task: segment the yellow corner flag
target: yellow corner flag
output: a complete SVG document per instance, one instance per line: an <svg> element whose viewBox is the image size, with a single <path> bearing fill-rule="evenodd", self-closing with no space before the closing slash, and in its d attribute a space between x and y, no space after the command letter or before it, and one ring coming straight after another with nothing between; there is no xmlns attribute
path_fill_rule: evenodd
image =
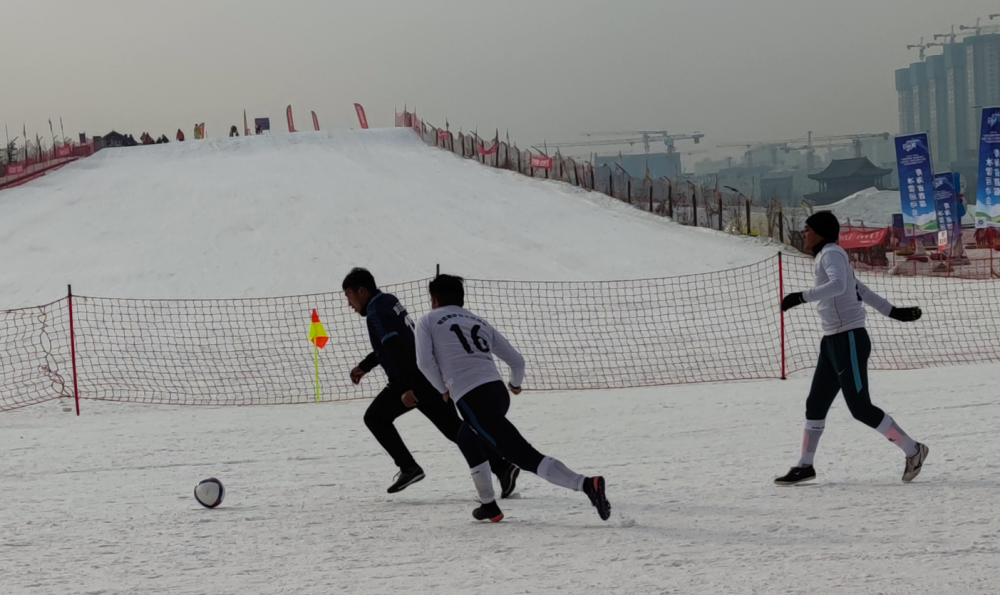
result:
<svg viewBox="0 0 1000 595"><path fill-rule="evenodd" d="M328 340L328 337L315 309L313 308L308 338L317 348L323 348Z"/></svg>
<svg viewBox="0 0 1000 595"><path fill-rule="evenodd" d="M309 341L314 344L315 387L315 396L316 402L320 402L320 387L318 361L318 350L324 347L328 340L328 337L315 309L313 309L311 319L308 336Z"/></svg>

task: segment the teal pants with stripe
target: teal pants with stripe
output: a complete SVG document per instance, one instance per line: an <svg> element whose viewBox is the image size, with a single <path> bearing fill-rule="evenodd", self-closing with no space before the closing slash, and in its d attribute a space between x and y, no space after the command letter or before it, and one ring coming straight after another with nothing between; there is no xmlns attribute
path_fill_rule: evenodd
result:
<svg viewBox="0 0 1000 595"><path fill-rule="evenodd" d="M884 411L872 404L868 387L867 364L871 351L871 342L866 329L860 328L822 338L819 358L806 404L806 420L824 420L838 393L842 391L847 405L855 419L873 428L877 428L884 418Z"/></svg>

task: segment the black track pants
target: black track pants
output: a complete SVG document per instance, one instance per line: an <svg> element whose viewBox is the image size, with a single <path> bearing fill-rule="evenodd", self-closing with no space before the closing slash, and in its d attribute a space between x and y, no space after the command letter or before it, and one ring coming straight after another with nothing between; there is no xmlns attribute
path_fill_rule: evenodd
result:
<svg viewBox="0 0 1000 595"><path fill-rule="evenodd" d="M849 410L857 420L873 428L877 428L884 418L885 412L871 403L868 385L867 364L871 351L871 341L865 329L861 328L822 338L819 360L814 375L809 395L806 402L806 420L824 420L838 392L842 391Z"/></svg>
<svg viewBox="0 0 1000 595"><path fill-rule="evenodd" d="M390 383L375 398L369 406L364 416L364 422L374 436L402 471L418 466L414 458L406 446L394 424L395 419L412 410L401 402L402 391ZM413 390L419 402L415 408L425 415L439 430L444 436L453 442L457 442L462 422L450 401L446 402L429 383L425 385L420 384ZM491 448L487 447L485 452L493 470L498 473L506 469L508 463Z"/></svg>
<svg viewBox="0 0 1000 595"><path fill-rule="evenodd" d="M475 388L458 401L458 408L464 420L459 433L458 444L471 469L488 460L483 448L484 444L495 448L504 458L526 471L536 473L543 456L522 436L514 425L505 417L510 405L510 396L503 382L495 381Z"/></svg>

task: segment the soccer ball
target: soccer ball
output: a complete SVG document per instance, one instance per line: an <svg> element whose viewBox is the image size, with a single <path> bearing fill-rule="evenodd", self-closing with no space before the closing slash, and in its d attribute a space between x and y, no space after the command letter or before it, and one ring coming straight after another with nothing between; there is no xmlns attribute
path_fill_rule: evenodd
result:
<svg viewBox="0 0 1000 595"><path fill-rule="evenodd" d="M198 483L194 490L194 496L198 503L207 508L214 508L218 506L222 503L225 496L225 489L221 481L215 478L207 478Z"/></svg>

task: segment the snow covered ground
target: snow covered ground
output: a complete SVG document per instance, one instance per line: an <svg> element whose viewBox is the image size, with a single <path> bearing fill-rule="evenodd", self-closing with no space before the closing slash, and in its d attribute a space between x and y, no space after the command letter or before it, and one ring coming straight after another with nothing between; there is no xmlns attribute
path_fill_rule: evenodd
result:
<svg viewBox="0 0 1000 595"><path fill-rule="evenodd" d="M813 485L777 489L770 480L796 462L809 372L781 381L691 385L646 389L521 394L510 416L535 445L581 472L605 474L614 511L610 522L601 522L585 498L524 474L518 498L503 502L504 523L481 525L470 519L474 493L463 458L418 412L400 419L401 430L429 477L395 497L384 493L395 469L361 422L367 401L268 407L152 407L84 401L79 419L56 400L0 416L0 593L18 595L153 593L187 594L470 593L906 593L994 593L1000 562L999 454L993 411L1000 365L871 374L875 400L932 451L923 475L912 485L901 484L903 454L874 431L851 420L842 402L835 406L816 461L821 478ZM58 298L69 281L77 293L132 297L242 297L335 290L350 265L369 265L384 283L427 277L438 262L444 269L480 278L589 280L664 276L716 270L763 260L777 249L760 242L687 228L576 189L487 168L422 145L406 129L207 141L107 151L16 190L0 193L0 307L31 305ZM218 510L201 509L191 495L197 481L212 475L226 483L228 498Z"/></svg>
<svg viewBox="0 0 1000 595"><path fill-rule="evenodd" d="M474 278L533 280L598 280L658 277L723 269L763 260L779 250L760 241L684 227L598 194L490 168L423 144L409 128L220 139L106 150L22 187L0 193L0 309L37 305L62 297L69 282L78 295L157 298L236 298L313 293L335 290L351 266L369 266L382 284L427 278L440 262L442 269Z"/></svg>
<svg viewBox="0 0 1000 595"><path fill-rule="evenodd" d="M581 472L606 474L613 511L610 522L601 522L582 494L558 489L527 473L519 480L520 498L501 502L507 518L500 524L478 524L469 517L475 494L461 455L418 412L403 417L398 424L429 477L396 496L384 493L395 469L360 420L368 402L245 408L177 408L84 403L81 418L61 412L56 401L0 416L0 586L10 595L165 593L173 594L485 593L870 594L994 594L1000 565L1000 444L995 438L995 388L1000 382L1000 365L872 374L874 399L932 451L923 473L914 484L902 485L903 454L874 431L852 420L841 400L834 405L817 459L817 483L781 489L770 482L797 460L808 372L789 380L591 392L526 394L514 398L511 417L535 445ZM225 503L216 511L199 508L191 493L198 479L218 476L229 489Z"/></svg>

